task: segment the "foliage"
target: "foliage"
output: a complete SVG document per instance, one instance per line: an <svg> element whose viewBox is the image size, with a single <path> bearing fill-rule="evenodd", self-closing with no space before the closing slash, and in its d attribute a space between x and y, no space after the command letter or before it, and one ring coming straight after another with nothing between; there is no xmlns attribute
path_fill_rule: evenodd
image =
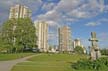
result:
<svg viewBox="0 0 108 71"><path fill-rule="evenodd" d="M102 55L108 55L108 49L102 49L100 50Z"/></svg>
<svg viewBox="0 0 108 71"><path fill-rule="evenodd" d="M11 19L5 22L2 27L2 34L1 32L2 37L1 35L2 43L1 44L3 49L5 49L9 50L9 52L23 51L21 50L24 48L28 48L26 47L31 48L36 46L36 38L35 31L35 27L34 27L32 22L31 19L27 18L19 18L17 19Z"/></svg>
<svg viewBox="0 0 108 71"><path fill-rule="evenodd" d="M108 58L101 58L94 61L88 60L80 60L77 62L73 64L72 63L72 68L73 68L77 71L77 70L81 70L84 71L82 70L89 71L87 70L96 71L106 71L108 68Z"/></svg>
<svg viewBox="0 0 108 71"><path fill-rule="evenodd" d="M75 53L82 54L84 54L84 49L80 46L76 46L74 49Z"/></svg>

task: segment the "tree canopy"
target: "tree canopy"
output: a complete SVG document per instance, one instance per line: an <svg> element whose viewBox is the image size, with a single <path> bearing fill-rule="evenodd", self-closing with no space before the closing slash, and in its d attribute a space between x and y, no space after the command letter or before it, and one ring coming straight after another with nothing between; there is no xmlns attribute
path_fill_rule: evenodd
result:
<svg viewBox="0 0 108 71"><path fill-rule="evenodd" d="M84 54L84 49L80 46L76 46L74 49L75 53Z"/></svg>
<svg viewBox="0 0 108 71"><path fill-rule="evenodd" d="M31 48L36 46L36 39L35 26L34 28L33 23L31 19L29 18L20 18L16 19L11 19L5 22L2 26L1 37L1 41L3 42L0 43L2 48L10 51L11 52L13 50L19 51L23 49L24 48L28 47Z"/></svg>
<svg viewBox="0 0 108 71"><path fill-rule="evenodd" d="M108 49L102 49L100 50L102 55L108 55Z"/></svg>

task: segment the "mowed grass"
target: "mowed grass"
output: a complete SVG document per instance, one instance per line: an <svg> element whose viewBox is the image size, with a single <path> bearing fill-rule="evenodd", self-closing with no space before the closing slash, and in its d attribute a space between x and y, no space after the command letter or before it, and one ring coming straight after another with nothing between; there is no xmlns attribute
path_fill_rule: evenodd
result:
<svg viewBox="0 0 108 71"><path fill-rule="evenodd" d="M74 71L71 66L73 62L75 62L81 59L85 59L88 57L84 55L73 54L75 55L69 54L41 54L41 55L34 57L25 62L21 63L18 64L13 67L12 71Z"/></svg>
<svg viewBox="0 0 108 71"><path fill-rule="evenodd" d="M34 53L16 53L14 54L0 54L0 61L1 61L14 60L15 59L22 58L26 56L32 55Z"/></svg>

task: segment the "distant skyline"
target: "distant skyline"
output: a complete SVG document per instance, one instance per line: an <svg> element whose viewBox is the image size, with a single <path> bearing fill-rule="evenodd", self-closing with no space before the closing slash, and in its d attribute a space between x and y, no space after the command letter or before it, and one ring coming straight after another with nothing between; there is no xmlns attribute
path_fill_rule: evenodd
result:
<svg viewBox="0 0 108 71"><path fill-rule="evenodd" d="M108 0L0 0L0 24L1 24L8 19L9 15L9 11L10 7L15 5L18 4L24 5L28 7L32 10L32 20L36 22L37 21L41 20L43 21L47 21L49 24L50 25L49 29L49 44L54 45L58 45L58 35L57 30L58 27L66 25L70 27L72 32L72 39L79 38L82 42L83 45L87 47L90 46L90 42L87 40L90 38L90 34L92 31L97 33L97 38L99 39L99 43L100 48L103 48L108 47Z"/></svg>

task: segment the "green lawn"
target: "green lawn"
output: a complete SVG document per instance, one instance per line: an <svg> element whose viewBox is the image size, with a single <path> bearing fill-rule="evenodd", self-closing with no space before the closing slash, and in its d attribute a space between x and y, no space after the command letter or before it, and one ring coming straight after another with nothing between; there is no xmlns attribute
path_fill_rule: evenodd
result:
<svg viewBox="0 0 108 71"><path fill-rule="evenodd" d="M86 57L85 55L81 55L75 54L74 55L70 54L42 54L42 55L34 57L25 62L21 63L18 64L13 67L12 71L74 71L71 66L73 61L74 62L75 62L83 58L87 58Z"/></svg>
<svg viewBox="0 0 108 71"><path fill-rule="evenodd" d="M0 54L0 61L12 60L24 57L30 55L34 54L32 53L17 53L13 54Z"/></svg>

